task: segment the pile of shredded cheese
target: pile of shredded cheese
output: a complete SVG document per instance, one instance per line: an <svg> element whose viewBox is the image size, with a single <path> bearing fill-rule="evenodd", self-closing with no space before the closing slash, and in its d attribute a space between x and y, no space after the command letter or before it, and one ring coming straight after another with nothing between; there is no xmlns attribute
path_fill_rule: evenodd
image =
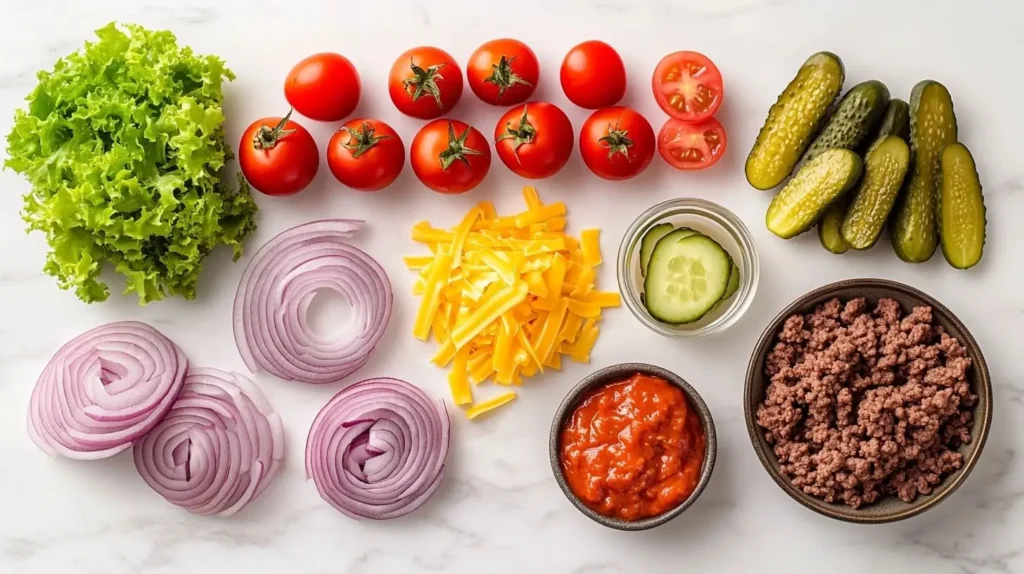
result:
<svg viewBox="0 0 1024 574"><path fill-rule="evenodd" d="M598 334L602 308L620 306L619 293L595 291L595 267L602 263L598 229L583 229L578 240L564 232L566 208L563 202L544 205L533 187L523 189L528 210L512 216L498 216L491 202L478 203L453 230L435 229L426 220L413 225L412 239L429 247L432 255L405 257L407 268L420 272L412 292L422 297L414 325L414 336L425 341L433 335L440 348L431 361L441 367L452 365L448 380L455 405L470 405L465 414L471 419L509 402L517 396L512 390L475 405L471 386L490 379L502 386L522 385L522 380L546 369L561 369L561 354L586 364Z"/></svg>

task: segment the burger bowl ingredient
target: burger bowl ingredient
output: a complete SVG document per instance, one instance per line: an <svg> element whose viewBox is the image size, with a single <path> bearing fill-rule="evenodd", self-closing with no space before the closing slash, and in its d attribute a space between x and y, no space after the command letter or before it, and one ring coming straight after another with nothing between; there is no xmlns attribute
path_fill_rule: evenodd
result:
<svg viewBox="0 0 1024 574"><path fill-rule="evenodd" d="M276 474L284 455L284 433L281 419L255 384L242 375L209 368L192 368L186 375L182 391L165 418L133 448L135 467L148 485L170 502L194 514L227 516L236 513L258 497Z"/></svg>
<svg viewBox="0 0 1024 574"><path fill-rule="evenodd" d="M763 403L757 407L756 420L773 448L783 474L801 491L830 503L840 502L856 509L891 494L908 503L932 492L945 476L964 465L964 458L956 449L972 440L973 410L977 400L966 375L973 362L962 344L933 323L933 309L922 305L905 314L893 299L880 299L872 311L862 297L843 303L835 298L817 307L813 312L788 317L763 368L770 380Z"/></svg>
<svg viewBox="0 0 1024 574"><path fill-rule="evenodd" d="M670 223L665 222L652 226L644 235L641 240L640 262L642 275L646 276L647 270L654 248L661 238L677 229ZM685 229L690 230L687 228L680 228Z"/></svg>
<svg viewBox="0 0 1024 574"><path fill-rule="evenodd" d="M694 122L687 122L676 119L669 119L660 130L658 136L658 150L663 159L674 168L685 171L705 169L717 163L723 156L727 147L727 139L724 127L713 116Z"/></svg>
<svg viewBox="0 0 1024 574"><path fill-rule="evenodd" d="M393 295L390 282L383 268L369 255L347 242L361 228L363 221L328 219L299 225L280 233L259 249L245 270L236 293L233 310L234 336L240 353L247 367L254 372L261 370L283 379L313 384L337 383L361 368L369 359L383 335L392 314ZM352 305L352 318L346 331L338 337L332 339L315 332L306 320L310 305L320 290L332 290Z"/></svg>
<svg viewBox="0 0 1024 574"><path fill-rule="evenodd" d="M611 180L624 180L632 178L646 169L653 157L655 149L655 135L649 122L641 115L630 107L616 106L601 109L590 115L582 127L580 137L580 152L585 164L595 174L604 179Z"/></svg>
<svg viewBox="0 0 1024 574"><path fill-rule="evenodd" d="M895 209L890 228L892 244L897 255L904 261L915 263L924 262L931 258L939 242L937 226L937 193L935 178L941 152L947 145L956 143L958 131L956 118L950 93L942 84L927 79L917 84L912 91L910 102L910 143L912 162L903 191Z"/></svg>
<svg viewBox="0 0 1024 574"><path fill-rule="evenodd" d="M559 459L561 471L572 493L586 505L604 516L630 521L661 515L687 500L696 490L706 454L706 435L700 418L693 410L681 389L658 377L638 373L626 379L599 387L584 396L560 432Z"/></svg>
<svg viewBox="0 0 1024 574"><path fill-rule="evenodd" d="M389 82L389 93L392 101L399 111L409 116L424 120L437 118L450 112L460 99L464 88L462 72L456 62L447 52L434 47L423 46L410 49L399 56L391 68Z"/></svg>
<svg viewBox="0 0 1024 574"><path fill-rule="evenodd" d="M955 268L966 269L976 265L981 259L985 242L986 211L981 185L972 155L964 145L957 143L945 147L940 155L940 161L937 175L938 181L939 228L943 253L946 260Z"/></svg>
<svg viewBox="0 0 1024 574"><path fill-rule="evenodd" d="M89 330L66 343L49 361L36 383L31 396L28 418L28 433L33 442L46 453L81 460L108 458L126 450L158 424L169 411L182 389L188 362L182 350L154 328L139 322L115 322Z"/></svg>
<svg viewBox="0 0 1024 574"><path fill-rule="evenodd" d="M221 181L220 172L232 154L224 139L222 83L235 77L218 57L200 55L178 46L172 33L111 24L97 31L98 40L59 60L52 71L40 72L26 109L17 110L7 140L7 156L4 166L26 177L33 187L25 196L22 215L29 229L44 232L50 247L43 270L56 278L61 288L74 290L79 299L88 303L106 300L110 290L98 277L107 263L126 279L125 293L137 293L141 305L173 294L193 299L204 258L219 245L231 246L236 260L241 254L243 241L255 228L253 217L257 209L246 186Z"/></svg>
<svg viewBox="0 0 1024 574"><path fill-rule="evenodd" d="M290 119L291 111L284 118L269 117L255 121L244 131L239 148L239 164L243 174L252 187L263 193L273 196L293 195L305 189L313 180L319 168L319 150L311 134L302 126Z"/></svg>
<svg viewBox="0 0 1024 574"><path fill-rule="evenodd" d="M878 124L887 108L890 94L885 84L879 81L871 80L856 85L845 94L821 131L804 154L802 161L807 162L828 149L839 148L855 150L864 142L869 134Z"/></svg>
<svg viewBox="0 0 1024 574"><path fill-rule="evenodd" d="M458 120L438 119L423 126L414 138L411 146L410 157L413 170L419 180L433 191L444 194L460 194L471 190L481 183L489 170L491 159L491 152L486 138L475 128Z"/></svg>
<svg viewBox="0 0 1024 574"><path fill-rule="evenodd" d="M817 226L817 231L820 244L828 251L835 254L841 254L846 252L850 247L843 238L840 231L842 223L847 212L848 207L848 203L845 198L833 202L826 210Z"/></svg>
<svg viewBox="0 0 1024 574"><path fill-rule="evenodd" d="M889 136L897 136L906 142L910 140L909 113L909 105L903 100L896 98L890 99L885 112L875 131L871 137L864 140L864 144L872 145ZM864 150L866 152L870 147Z"/></svg>
<svg viewBox="0 0 1024 574"><path fill-rule="evenodd" d="M875 244L892 211L906 176L911 159L910 150L906 142L898 136L890 135L882 138L866 153L864 161L864 174L856 188L851 192L852 202L842 222L841 232L843 241L855 250L868 249Z"/></svg>
<svg viewBox="0 0 1024 574"><path fill-rule="evenodd" d="M564 233L566 208L563 202L544 205L533 188L524 188L527 210L515 215L498 216L489 201L475 206L452 231L435 228L425 221L414 225L411 238L430 247L431 255L406 258L407 267L419 272L413 294L423 296L414 322L413 336L425 341L433 336L440 348L431 361L440 367L452 366L448 379L455 405L472 405L474 400L472 386L492 378L500 386L522 385L523 380L547 369L560 369L562 354L586 364L599 333L598 323L604 308L620 305L620 294L595 291L596 267L602 262L598 229L582 230L579 240ZM471 418L510 401L516 394L507 392L499 397L472 406L465 412Z"/></svg>
<svg viewBox="0 0 1024 574"><path fill-rule="evenodd" d="M286 79L284 90L286 98L290 105L303 116L317 121L328 122L339 121L352 114L360 100L361 84L357 70L348 59L338 53L318 53L303 59L290 71Z"/></svg>
<svg viewBox="0 0 1024 574"><path fill-rule="evenodd" d="M686 122L698 122L712 117L721 105L724 95L722 75L715 64L707 57L697 52L687 51L679 51L667 55L658 63L652 78L652 87L656 101L663 111L674 119Z"/></svg>
<svg viewBox="0 0 1024 574"><path fill-rule="evenodd" d="M539 62L534 52L523 42L513 39L506 38L486 42L474 51L466 67L467 82L476 96L486 103L497 106L509 106L524 103L533 93L539 81Z"/></svg>
<svg viewBox="0 0 1024 574"><path fill-rule="evenodd" d="M510 109L500 118L495 128L494 143L497 155L506 166L516 174L529 179L540 179L552 176L564 167L571 155L574 142L574 132L570 121L564 112L555 105L545 102L531 102Z"/></svg>
<svg viewBox="0 0 1024 574"><path fill-rule="evenodd" d="M375 378L356 383L339 392L318 413L310 429L306 444L305 463L307 477L312 479L322 498L343 514L352 518L382 520L400 517L414 511L425 503L441 484L445 474L450 435L450 423L443 402L430 399L422 390L404 381L390 378Z"/></svg>
<svg viewBox="0 0 1024 574"><path fill-rule="evenodd" d="M819 155L803 166L772 201L769 206L766 217L766 224L769 230L783 239L792 238L810 229L823 215L826 209L858 182L862 171L862 161L856 153L843 149L830 149Z"/></svg>
<svg viewBox="0 0 1024 574"><path fill-rule="evenodd" d="M623 62L618 53L609 44L596 40L590 40L574 46L565 57L560 67L560 83L567 98L577 106L594 110L615 105L624 97L626 88L626 74Z"/></svg>
<svg viewBox="0 0 1024 574"><path fill-rule="evenodd" d="M669 324L684 324L697 321L709 312L726 294L734 264L730 256L717 242L707 236L687 228L680 228L669 233L660 239L654 247L645 273L644 286L644 305L653 318Z"/></svg>
<svg viewBox="0 0 1024 574"><path fill-rule="evenodd" d="M332 137L327 148L327 162L332 173L339 182L351 188L361 191L378 191L388 186L395 181L403 169L405 160L405 149L399 134L383 121L371 119L353 119L346 123Z"/></svg>
<svg viewBox="0 0 1024 574"><path fill-rule="evenodd" d="M844 65L837 55L828 52L820 52L808 58L768 112L768 116L746 161L745 172L748 182L754 187L761 190L772 189L784 181L791 173L823 123L832 104L840 92L845 78Z"/></svg>

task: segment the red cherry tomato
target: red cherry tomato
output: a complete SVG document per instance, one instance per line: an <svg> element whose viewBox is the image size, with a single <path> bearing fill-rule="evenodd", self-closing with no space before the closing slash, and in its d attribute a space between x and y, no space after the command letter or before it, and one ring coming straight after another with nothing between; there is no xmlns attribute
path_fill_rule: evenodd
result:
<svg viewBox="0 0 1024 574"><path fill-rule="evenodd" d="M718 162L725 153L727 146L727 138L725 129L715 118L710 117L698 122L686 122L675 119L669 119L660 130L658 137L658 151L665 161L679 170L697 170L704 169Z"/></svg>
<svg viewBox="0 0 1024 574"><path fill-rule="evenodd" d="M571 49L562 62L560 73L561 85L568 99L578 106L588 109L597 109L615 105L623 98L626 88L626 74L623 62L618 53L608 44L594 39L582 43Z"/></svg>
<svg viewBox="0 0 1024 574"><path fill-rule="evenodd" d="M531 102L508 110L499 120L494 131L496 154L509 169L522 177L533 179L547 178L558 172L567 162L572 152L574 140L573 128L567 115L555 105L545 102Z"/></svg>
<svg viewBox="0 0 1024 574"><path fill-rule="evenodd" d="M417 177L430 189L443 194L457 194L466 192L476 187L485 177L489 169L491 161L491 153L486 138L476 129L460 121L445 119L439 119L426 124L415 136L411 146L410 157L413 170Z"/></svg>
<svg viewBox="0 0 1024 574"><path fill-rule="evenodd" d="M533 93L539 78L539 65L536 55L526 44L514 39L500 39L490 41L480 46L471 56L466 69L467 80L473 92L484 102L493 105L515 105L526 101Z"/></svg>
<svg viewBox="0 0 1024 574"><path fill-rule="evenodd" d="M340 121L354 112L360 98L361 86L358 73L350 61L342 55L334 53L319 53L300 61L288 74L285 84L285 96L293 108L305 117L315 120L329 122Z"/></svg>
<svg viewBox="0 0 1024 574"><path fill-rule="evenodd" d="M685 121L696 122L712 116L720 106L724 96L722 75L712 61L699 52L681 51L666 55L656 67L652 80L652 86L657 103L667 114L676 119Z"/></svg>
<svg viewBox="0 0 1024 574"><path fill-rule="evenodd" d="M404 167L405 151L401 138L389 125L379 120L365 119L355 119L349 121L332 136L327 151L327 162L332 173L338 181L347 186L360 191L377 191L391 184L399 175Z"/></svg>
<svg viewBox="0 0 1024 574"><path fill-rule="evenodd" d="M277 196L291 195L303 190L313 181L319 166L319 153L316 143L308 131L297 123L289 119L291 112L283 118L269 117L253 122L243 134L239 147L239 165L246 180L257 190L268 195Z"/></svg>
<svg viewBox="0 0 1024 574"><path fill-rule="evenodd" d="M446 52L434 47L418 47L406 51L396 60L391 69L389 81L389 92L394 105L404 114L421 119L433 119L448 113L460 99L463 91L463 79L461 70L453 58Z"/></svg>
<svg viewBox="0 0 1024 574"><path fill-rule="evenodd" d="M637 112L627 107L615 106L596 111L584 123L580 137L580 149L582 158L590 170L600 177L610 180L623 180L631 178L639 174L649 165L655 151L655 138L653 130L648 121Z"/></svg>

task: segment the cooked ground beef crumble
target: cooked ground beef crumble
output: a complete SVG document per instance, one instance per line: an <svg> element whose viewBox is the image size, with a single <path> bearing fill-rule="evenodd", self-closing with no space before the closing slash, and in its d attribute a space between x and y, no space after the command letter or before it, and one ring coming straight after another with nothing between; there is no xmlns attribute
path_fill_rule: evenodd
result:
<svg viewBox="0 0 1024 574"><path fill-rule="evenodd" d="M931 307L917 307L903 318L898 302L881 298L873 312L869 312L864 298L857 298L844 304L834 298L807 314L788 317L766 362L766 374L771 378L764 401L757 410L757 420L779 460L782 472L802 491L831 503L840 501L856 509L891 493L910 503L920 494L929 494L942 478L962 466L964 457L955 450L970 440L976 395L972 394L966 373L972 363L961 343L933 323Z"/></svg>

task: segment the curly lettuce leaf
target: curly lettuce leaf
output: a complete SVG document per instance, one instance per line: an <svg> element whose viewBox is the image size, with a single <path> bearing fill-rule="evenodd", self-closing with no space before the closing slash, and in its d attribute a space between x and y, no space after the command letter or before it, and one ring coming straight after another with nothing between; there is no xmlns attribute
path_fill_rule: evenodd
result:
<svg viewBox="0 0 1024 574"><path fill-rule="evenodd" d="M204 258L218 245L231 246L237 261L245 238L254 230L256 206L244 181L222 182L219 174L232 153L223 136L222 83L235 77L219 57L195 55L189 47L180 48L170 31L150 31L135 25L118 26L113 23L95 32L99 40L58 61L53 70L38 73L39 84L28 97L28 109L18 110L8 139L8 157L4 166L26 176L33 188L24 198L23 218L31 230L43 231L50 246L44 270L86 303L106 300L110 289L98 277L107 263L126 278L126 293L137 293L141 305L172 295L193 299Z"/></svg>

